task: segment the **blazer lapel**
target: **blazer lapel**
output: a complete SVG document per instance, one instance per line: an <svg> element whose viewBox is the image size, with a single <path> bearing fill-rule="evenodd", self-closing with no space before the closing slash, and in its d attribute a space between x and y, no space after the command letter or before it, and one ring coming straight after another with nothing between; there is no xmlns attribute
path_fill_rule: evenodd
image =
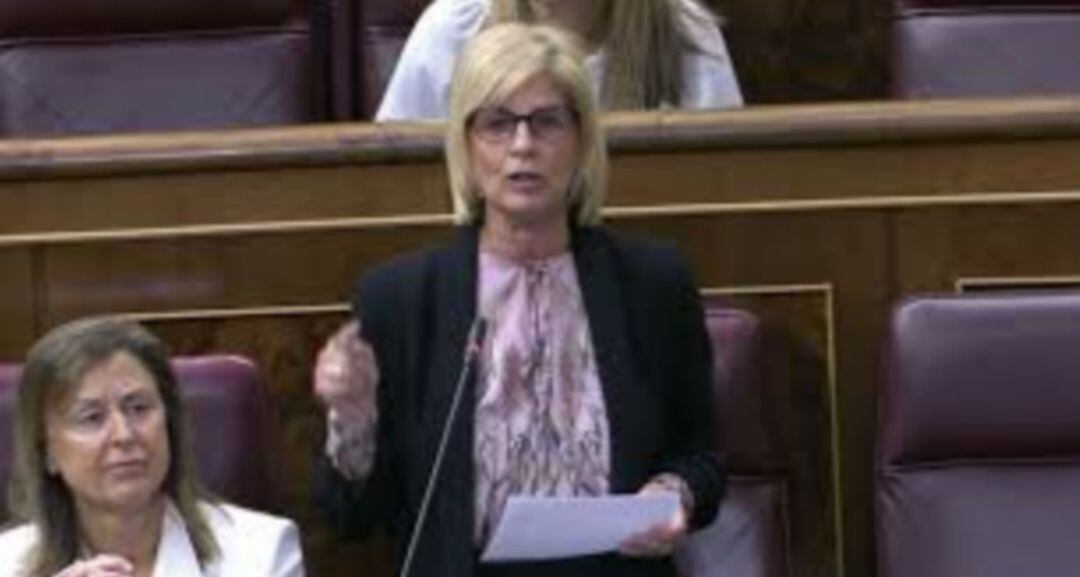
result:
<svg viewBox="0 0 1080 577"><path fill-rule="evenodd" d="M451 404L452 396L463 367L464 352L468 335L476 310L477 259L476 254L475 234L471 227L460 232L449 249L436 257L434 274L432 275L433 309L430 313L434 320L430 323L431 351L428 379L429 387L427 404L429 415L427 419L433 439L437 440Z"/></svg>
<svg viewBox="0 0 1080 577"><path fill-rule="evenodd" d="M432 462L459 378L462 373L465 348L477 308L477 253L478 231L475 226L461 229L448 251L441 253L435 265L435 316L441 320L432 325L434 340L430 381L433 386L427 438L431 440L428 463ZM465 387L440 474L431 513L424 530L425 548L441 548L437 557L460 574L471 574L474 515L473 427L475 375L471 377Z"/></svg>
<svg viewBox="0 0 1080 577"><path fill-rule="evenodd" d="M163 522L162 532L156 556L153 577L195 577L204 575L200 567L188 533L182 519L172 503L168 503Z"/></svg>
<svg viewBox="0 0 1080 577"><path fill-rule="evenodd" d="M625 305L613 249L599 231L582 228L575 233L574 257L584 303L609 420L611 451L611 492L624 492L638 489L631 485L633 474L629 467L629 450L633 445L633 412L632 392L636 381L633 366L632 349L628 340L629 330L624 313Z"/></svg>

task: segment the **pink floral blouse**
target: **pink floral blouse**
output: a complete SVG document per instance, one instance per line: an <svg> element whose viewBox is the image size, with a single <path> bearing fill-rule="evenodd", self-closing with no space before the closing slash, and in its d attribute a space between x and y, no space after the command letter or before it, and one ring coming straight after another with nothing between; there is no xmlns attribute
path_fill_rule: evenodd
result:
<svg viewBox="0 0 1080 577"><path fill-rule="evenodd" d="M478 284L479 312L490 324L482 354L475 398L474 440L476 543L481 546L494 528L509 496L519 494L538 496L593 496L609 492L610 448L609 425L589 328L573 259L569 253L538 261L518 262L481 251ZM369 346L358 337L354 322L333 337L317 361L316 378L363 379L362 390L371 397L346 417L330 409L326 452L338 470L351 479L359 480L370 474L375 449L377 368Z"/></svg>
<svg viewBox="0 0 1080 577"><path fill-rule="evenodd" d="M608 422L588 325L573 259L569 253L543 260L520 263L482 252L480 258L479 313L489 321L489 335L483 353L476 397L474 447L476 491L476 540L481 544L497 522L509 495L572 496L607 494L610 457Z"/></svg>

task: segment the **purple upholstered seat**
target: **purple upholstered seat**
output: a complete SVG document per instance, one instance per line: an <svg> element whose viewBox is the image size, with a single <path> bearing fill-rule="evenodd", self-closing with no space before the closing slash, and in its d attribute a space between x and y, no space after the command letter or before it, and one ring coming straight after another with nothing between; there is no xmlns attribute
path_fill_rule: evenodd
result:
<svg viewBox="0 0 1080 577"><path fill-rule="evenodd" d="M6 511L6 500L8 481L12 464L13 452L13 414L14 394L18 378L18 366L9 364L0 364L0 511Z"/></svg>
<svg viewBox="0 0 1080 577"><path fill-rule="evenodd" d="M366 119L373 118L395 68L401 52L414 24L431 0L354 0L357 24L355 28L358 38L355 43L356 52L352 56L361 75L359 84L358 103L360 117Z"/></svg>
<svg viewBox="0 0 1080 577"><path fill-rule="evenodd" d="M895 12L893 30L893 93L902 98L976 97L1037 95L1065 95L1080 94L1080 59L1075 57L1080 49L1080 0L894 0Z"/></svg>
<svg viewBox="0 0 1080 577"><path fill-rule="evenodd" d="M679 550L676 558L681 574L686 577L784 577L790 574L789 563L785 476L777 463L778 449L770 444L777 436L768 434L764 417L759 359L760 327L757 318L745 311L713 306L706 311L707 326L714 348L714 395L721 424L716 433L716 443L725 450L729 474L728 494L714 523L694 534Z"/></svg>
<svg viewBox="0 0 1080 577"><path fill-rule="evenodd" d="M0 137L39 137L122 132L217 129L307 123L326 119L320 108L320 61L311 51L312 40L304 0L155 0L151 1L3 0L0 4Z"/></svg>
<svg viewBox="0 0 1080 577"><path fill-rule="evenodd" d="M267 440L269 410L263 375L251 361L237 356L209 355L208 356L175 358L173 363L189 415L200 479L206 488L224 499L260 509L273 509L276 499L271 469L271 448ZM19 365L0 365L0 491L6 491L12 459L12 431L14 395L18 379Z"/></svg>
<svg viewBox="0 0 1080 577"><path fill-rule="evenodd" d="M1075 536L1080 532L1080 295L987 295L917 299L899 306L892 318L887 355L887 373L880 397L876 491L879 577L1003 577L1021 575L1075 575L1080 569L1080 547Z"/></svg>

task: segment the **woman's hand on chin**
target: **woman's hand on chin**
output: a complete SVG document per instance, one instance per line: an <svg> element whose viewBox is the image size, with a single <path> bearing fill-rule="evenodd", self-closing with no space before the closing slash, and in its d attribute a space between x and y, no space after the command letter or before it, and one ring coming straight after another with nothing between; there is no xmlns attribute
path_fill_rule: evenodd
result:
<svg viewBox="0 0 1080 577"><path fill-rule="evenodd" d="M133 577L135 572L132 563L122 557L104 554L85 560L76 561L53 577Z"/></svg>

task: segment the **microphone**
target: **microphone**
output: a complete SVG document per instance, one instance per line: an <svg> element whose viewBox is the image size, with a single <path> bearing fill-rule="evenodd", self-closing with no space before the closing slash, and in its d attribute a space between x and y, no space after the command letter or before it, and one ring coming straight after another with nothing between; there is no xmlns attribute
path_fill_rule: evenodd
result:
<svg viewBox="0 0 1080 577"><path fill-rule="evenodd" d="M439 445L428 476L420 507L412 529L406 553L398 577L409 577L413 559L427 516L427 512L436 486L446 449L456 418L466 382L475 374L482 349L485 341L488 323L485 318L477 316L471 325L464 352L464 363L456 384L450 407L442 429Z"/></svg>

